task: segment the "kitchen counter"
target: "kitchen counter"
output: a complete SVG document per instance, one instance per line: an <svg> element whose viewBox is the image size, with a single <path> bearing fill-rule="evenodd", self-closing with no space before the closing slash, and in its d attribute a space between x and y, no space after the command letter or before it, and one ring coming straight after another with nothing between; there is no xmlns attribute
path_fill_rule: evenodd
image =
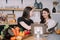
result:
<svg viewBox="0 0 60 40"><path fill-rule="evenodd" d="M22 40L35 40L34 37L35 36L31 36L29 37ZM45 38L40 38L40 40L48 40Z"/></svg>
<svg viewBox="0 0 60 40"><path fill-rule="evenodd" d="M47 38L46 36L47 40L60 40L60 35L59 35L55 33L51 34L49 34Z"/></svg>
<svg viewBox="0 0 60 40"><path fill-rule="evenodd" d="M60 40L60 35L54 33L52 34L47 34L49 35L44 38L39 39L41 40ZM23 40L34 40L34 38L35 37L31 36L25 39Z"/></svg>

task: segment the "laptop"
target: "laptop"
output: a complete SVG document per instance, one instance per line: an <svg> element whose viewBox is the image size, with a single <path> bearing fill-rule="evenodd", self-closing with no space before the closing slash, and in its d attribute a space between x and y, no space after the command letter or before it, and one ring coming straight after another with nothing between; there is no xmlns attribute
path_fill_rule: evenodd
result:
<svg viewBox="0 0 60 40"><path fill-rule="evenodd" d="M41 24L35 23L31 25L31 31L32 35L39 33L38 32L38 30L40 34L45 34L46 32L47 26L45 24Z"/></svg>

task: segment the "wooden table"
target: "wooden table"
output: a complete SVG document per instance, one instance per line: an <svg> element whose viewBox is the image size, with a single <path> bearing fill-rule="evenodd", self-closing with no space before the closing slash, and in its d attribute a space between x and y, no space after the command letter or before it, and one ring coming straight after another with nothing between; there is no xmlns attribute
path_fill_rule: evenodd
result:
<svg viewBox="0 0 60 40"><path fill-rule="evenodd" d="M22 40L35 40L33 36L31 36L29 37ZM40 40L48 40L45 38L40 38Z"/></svg>

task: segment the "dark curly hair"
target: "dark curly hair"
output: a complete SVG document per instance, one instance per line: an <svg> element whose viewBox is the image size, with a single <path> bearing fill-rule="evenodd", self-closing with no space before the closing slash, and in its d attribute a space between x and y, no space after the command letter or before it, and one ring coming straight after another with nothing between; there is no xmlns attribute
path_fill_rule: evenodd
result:
<svg viewBox="0 0 60 40"><path fill-rule="evenodd" d="M45 11L49 13L48 17L51 18L49 9L48 8L44 8L41 12L40 10L40 19L41 19L40 23L45 23L46 21L44 17L42 15L44 10Z"/></svg>

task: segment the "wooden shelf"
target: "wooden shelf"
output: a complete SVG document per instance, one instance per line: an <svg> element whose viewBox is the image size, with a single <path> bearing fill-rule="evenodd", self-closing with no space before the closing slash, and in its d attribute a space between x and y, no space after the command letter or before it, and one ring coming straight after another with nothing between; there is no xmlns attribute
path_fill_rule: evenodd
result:
<svg viewBox="0 0 60 40"><path fill-rule="evenodd" d="M43 9L36 9L33 11L41 11Z"/></svg>
<svg viewBox="0 0 60 40"><path fill-rule="evenodd" d="M5 10L6 11L13 11L11 10L18 11L23 11L23 9L19 8L0 8L1 11Z"/></svg>
<svg viewBox="0 0 60 40"><path fill-rule="evenodd" d="M8 25L17 25L17 21L16 23L8 23ZM5 25L5 23L0 23L0 25Z"/></svg>
<svg viewBox="0 0 60 40"><path fill-rule="evenodd" d="M25 9L21 8L0 8L1 11L23 11ZM41 11L43 9L34 9L34 11Z"/></svg>

